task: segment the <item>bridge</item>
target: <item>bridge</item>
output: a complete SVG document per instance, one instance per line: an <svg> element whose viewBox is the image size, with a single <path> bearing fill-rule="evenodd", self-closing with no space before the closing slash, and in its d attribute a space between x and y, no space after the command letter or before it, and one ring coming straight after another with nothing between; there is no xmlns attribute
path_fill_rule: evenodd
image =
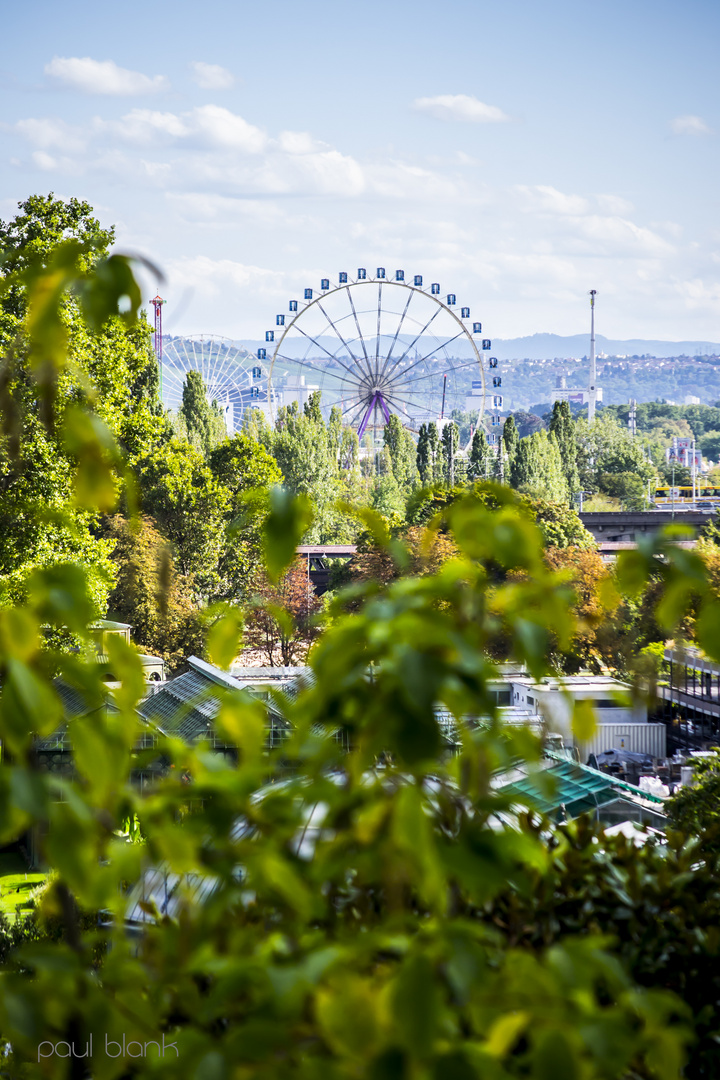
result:
<svg viewBox="0 0 720 1080"><path fill-rule="evenodd" d="M582 522L598 543L601 554L607 558L613 558L621 551L635 546L640 537L651 535L668 524L682 524L690 528L696 538L702 528L709 523L715 511L682 509L671 510L590 512L585 511L580 514ZM358 549L354 544L318 544L298 546L297 553L306 560L308 577L319 595L329 588L332 563L337 559L350 560ZM694 546L696 539L678 541L679 546Z"/></svg>
<svg viewBox="0 0 720 1080"><path fill-rule="evenodd" d="M579 514L586 529L593 535L601 550L608 554L618 553L612 549L623 550L619 545L636 544L641 537L651 535L667 525L674 524L687 526L691 530L696 538L701 529L711 521L715 510L669 509L644 511L612 511L608 512L584 511ZM689 542L684 540L683 546Z"/></svg>
<svg viewBox="0 0 720 1080"><path fill-rule="evenodd" d="M357 546L352 544L341 545L335 544L320 544L316 545L299 545L296 552L306 560L308 578L312 583L317 594L322 594L329 588L331 571L334 560L341 559L348 561L357 552Z"/></svg>

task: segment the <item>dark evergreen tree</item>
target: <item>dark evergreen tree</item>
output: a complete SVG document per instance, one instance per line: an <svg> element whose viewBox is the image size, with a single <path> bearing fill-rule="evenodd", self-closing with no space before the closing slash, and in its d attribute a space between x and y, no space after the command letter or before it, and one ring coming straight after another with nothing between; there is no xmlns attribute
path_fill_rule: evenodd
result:
<svg viewBox="0 0 720 1080"><path fill-rule="evenodd" d="M563 471L571 495L578 491L580 487L577 463L577 446L575 432L575 424L567 401L557 401L554 405L549 430L555 437L561 457Z"/></svg>
<svg viewBox="0 0 720 1080"><path fill-rule="evenodd" d="M468 459L468 480L473 481L488 479L490 475L490 468L491 452L487 440L486 433L482 427L478 427L473 436Z"/></svg>
<svg viewBox="0 0 720 1080"><path fill-rule="evenodd" d="M444 464L441 452L441 444L440 437L437 426L435 422L428 423L428 451L431 470L431 482L436 483L442 482L444 478Z"/></svg>
<svg viewBox="0 0 720 1080"><path fill-rule="evenodd" d="M392 472L400 490L407 494L417 485L418 471L416 465L416 446L411 434L403 426L397 414L392 414L383 431L383 439L384 447L388 452L392 467Z"/></svg>
<svg viewBox="0 0 720 1080"><path fill-rule="evenodd" d="M504 424L502 434L502 445L507 456L508 464L511 464L515 456L519 442L519 434L513 416L508 416Z"/></svg>
<svg viewBox="0 0 720 1080"><path fill-rule="evenodd" d="M217 402L209 403L204 381L201 373L196 371L188 371L186 377L183 389L182 404L179 411L185 425L188 440L207 457L212 449L225 435L224 419Z"/></svg>
<svg viewBox="0 0 720 1080"><path fill-rule="evenodd" d="M430 460L428 425L424 423L420 425L416 456L417 467L422 485L425 486L432 482L432 468Z"/></svg>

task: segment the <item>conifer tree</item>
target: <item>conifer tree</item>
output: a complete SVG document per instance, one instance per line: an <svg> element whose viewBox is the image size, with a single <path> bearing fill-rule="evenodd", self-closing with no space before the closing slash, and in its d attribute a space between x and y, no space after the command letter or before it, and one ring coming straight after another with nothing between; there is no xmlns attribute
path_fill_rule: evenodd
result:
<svg viewBox="0 0 720 1080"><path fill-rule="evenodd" d="M567 401L555 401L549 431L555 436L561 457L563 472L571 495L578 491L580 487L577 463L577 447L574 421Z"/></svg>
<svg viewBox="0 0 720 1080"><path fill-rule="evenodd" d="M509 464L514 459L519 441L519 433L513 417L508 415L503 427L502 438L502 442Z"/></svg>
<svg viewBox="0 0 720 1080"><path fill-rule="evenodd" d="M428 426L424 423L420 425L416 456L416 462L421 484L425 486L432 482L432 470L430 458Z"/></svg>
<svg viewBox="0 0 720 1080"><path fill-rule="evenodd" d="M483 480L489 478L490 468L490 452L485 431L479 425L473 436L468 459L468 479L472 481Z"/></svg>
<svg viewBox="0 0 720 1080"><path fill-rule="evenodd" d="M441 441L442 445L442 479L447 483L451 485L455 482L456 474L457 455L459 442L459 430L458 426L454 421L450 421L443 428Z"/></svg>
<svg viewBox="0 0 720 1080"><path fill-rule="evenodd" d="M182 403L179 412L186 429L188 441L207 457L214 446L224 438L226 434L224 419L217 402L210 403L202 374L192 370L187 372L183 388Z"/></svg>
<svg viewBox="0 0 720 1080"><path fill-rule="evenodd" d="M392 464L393 475L401 491L407 494L415 487L418 477L418 469L416 463L416 446L411 434L403 426L397 414L392 414L383 431L383 439L384 447L388 450Z"/></svg>
<svg viewBox="0 0 720 1080"><path fill-rule="evenodd" d="M441 451L441 441L436 423L431 421L428 425L428 453L431 471L431 482L436 483L441 483L444 479L444 463Z"/></svg>

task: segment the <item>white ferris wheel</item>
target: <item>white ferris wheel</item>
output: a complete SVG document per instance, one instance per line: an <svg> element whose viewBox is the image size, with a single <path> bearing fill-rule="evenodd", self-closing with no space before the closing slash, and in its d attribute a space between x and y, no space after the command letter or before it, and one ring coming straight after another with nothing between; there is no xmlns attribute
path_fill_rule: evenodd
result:
<svg viewBox="0 0 720 1080"><path fill-rule="evenodd" d="M425 285L420 274L406 280L403 269L390 273L381 267L372 274L360 267L354 277L342 271L335 282L323 277L319 289L305 288L302 300L289 300L288 312L276 316L275 327L265 333L265 345L257 350L257 361L268 364L268 391L271 410L295 400L303 404L314 390L321 390L321 407L326 417L333 406L339 406L344 423L354 427L361 439L368 432L374 439L394 413L409 430L417 431L422 423L444 421L456 410L476 412L478 424L486 413L491 427L498 424L503 399L497 358L489 356L492 341L483 337L482 323L472 320L470 308L458 304L454 293L442 293L438 281Z"/></svg>

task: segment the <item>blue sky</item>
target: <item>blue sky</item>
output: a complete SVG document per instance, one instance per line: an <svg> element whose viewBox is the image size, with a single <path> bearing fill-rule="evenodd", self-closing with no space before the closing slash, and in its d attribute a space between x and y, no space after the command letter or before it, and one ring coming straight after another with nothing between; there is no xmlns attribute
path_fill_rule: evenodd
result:
<svg viewBox="0 0 720 1080"><path fill-rule="evenodd" d="M715 59L720 41L720 5L708 0L615 2L508 0L502 3L365 0L362 4L185 2L106 4L29 0L4 11L5 49L1 68L0 217L12 217L17 201L36 191L87 198L105 223L116 223L119 247L147 254L165 269L166 327L174 333L213 332L255 339L298 290L342 269L382 265L438 279L478 312L493 337L511 337L535 332L578 333L588 325L587 289L598 289L598 329L610 337L720 340L720 218L718 206L720 115Z"/></svg>

